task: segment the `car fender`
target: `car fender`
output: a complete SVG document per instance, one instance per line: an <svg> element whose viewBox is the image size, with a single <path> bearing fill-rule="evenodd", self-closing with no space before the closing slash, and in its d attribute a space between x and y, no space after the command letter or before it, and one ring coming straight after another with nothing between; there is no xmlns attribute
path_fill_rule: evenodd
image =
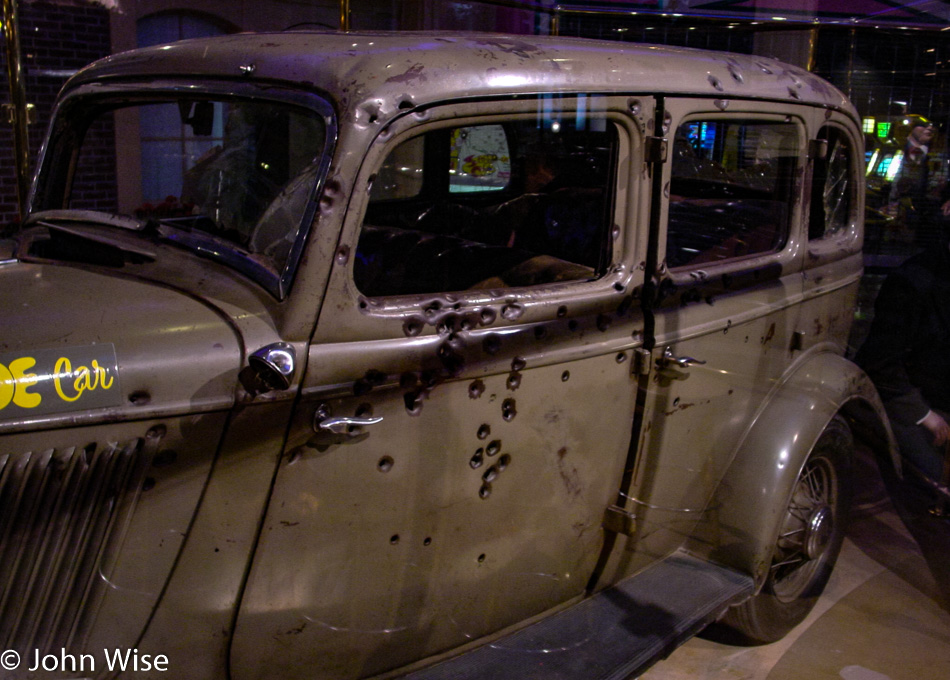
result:
<svg viewBox="0 0 950 680"><path fill-rule="evenodd" d="M778 530L789 501L793 486L813 447L830 420L840 413L848 420L854 434L891 461L899 472L900 467L895 440L876 389L862 370L839 354L837 345L817 345L801 356L771 390L742 440L713 498L708 515L710 521L699 532L712 531L700 537L711 560L753 574L758 588L767 575Z"/></svg>

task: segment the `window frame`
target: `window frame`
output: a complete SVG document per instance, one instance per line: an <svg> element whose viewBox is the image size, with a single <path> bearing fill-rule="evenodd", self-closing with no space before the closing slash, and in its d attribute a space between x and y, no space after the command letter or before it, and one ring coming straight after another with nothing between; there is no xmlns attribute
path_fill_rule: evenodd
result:
<svg viewBox="0 0 950 680"><path fill-rule="evenodd" d="M785 125L797 132L796 139L799 149L792 168L783 168L778 179L776 198L781 201L781 194L785 194L786 209L783 224L778 226L785 231L776 242L776 246L772 248L725 258L686 263L669 267L672 272L677 272L725 268L731 268L732 264L772 257L782 252L793 238L795 226L794 217L797 195L796 174L802 163L801 147L805 129L788 116L782 115L739 112L729 115L700 113L687 116L670 130L673 135L684 126L695 123L725 123L744 126L748 129L757 125ZM665 198L667 202L667 217L663 241L664 261L668 261L672 218L670 213L673 203L675 177L672 172L675 158L671 157L670 164L670 174ZM784 162L792 157L782 157ZM690 196L686 199L697 198Z"/></svg>
<svg viewBox="0 0 950 680"><path fill-rule="evenodd" d="M630 177L627 166L634 143L632 139L642 132L632 126L627 111L618 111L609 95L602 95L603 105L596 108L586 108L587 115L593 112L604 118L613 129L615 140L605 207L604 245L610 252L595 279L581 279L499 288L486 287L461 290L371 296L363 293L356 284L354 255L348 267L347 280L359 297L361 309L379 311L418 307L418 299L447 298L480 305L500 298L544 300L552 296L588 296L595 291L616 292L622 285L618 281L629 277L629 268L619 263L629 258L624 245L623 229L616 226L630 221L620 216L627 210ZM364 160L364 171L371 164L370 181L365 200L356 211L351 211L352 221L346 229L351 251L356 255L360 234L365 224L373 182L391 152L405 142L443 129L447 140L452 129L496 124L504 126L518 120L536 120L538 116L553 112L574 117L581 102L589 107L592 95L568 93L521 98L500 103L482 102L472 107L485 113L473 111L468 115L458 107L432 106L413 126L398 126L401 132L385 134L387 144ZM444 189L444 199L456 200L462 197L474 203L497 201L502 193L520 193L516 181L502 191L448 193L449 176L447 171L436 188ZM432 190L431 184L424 179L420 192L410 200L417 200ZM517 153L509 137L511 154Z"/></svg>

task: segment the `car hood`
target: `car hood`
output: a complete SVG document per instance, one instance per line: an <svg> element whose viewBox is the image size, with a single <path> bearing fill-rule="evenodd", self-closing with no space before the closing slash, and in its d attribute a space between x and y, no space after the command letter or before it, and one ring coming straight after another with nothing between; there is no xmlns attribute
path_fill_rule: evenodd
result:
<svg viewBox="0 0 950 680"><path fill-rule="evenodd" d="M130 419L212 411L232 407L243 353L238 335L224 315L197 299L165 285L89 268L13 260L0 264L0 289L5 292L0 304L3 323L0 333L0 430L22 429L44 424L52 426L109 419Z"/></svg>

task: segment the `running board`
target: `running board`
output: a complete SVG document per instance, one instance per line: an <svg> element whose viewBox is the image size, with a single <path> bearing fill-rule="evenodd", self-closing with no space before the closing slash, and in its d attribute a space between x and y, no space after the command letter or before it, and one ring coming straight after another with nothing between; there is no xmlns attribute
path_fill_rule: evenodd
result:
<svg viewBox="0 0 950 680"><path fill-rule="evenodd" d="M642 572L569 608L474 650L404 676L406 680L606 680L625 680L646 670L719 616L727 606L752 594L754 587L752 577L703 561L680 551Z"/></svg>

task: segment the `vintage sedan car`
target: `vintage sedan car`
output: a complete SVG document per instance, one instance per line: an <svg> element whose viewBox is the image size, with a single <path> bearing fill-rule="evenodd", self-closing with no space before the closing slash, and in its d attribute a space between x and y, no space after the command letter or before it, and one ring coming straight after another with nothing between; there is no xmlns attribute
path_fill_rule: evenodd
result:
<svg viewBox="0 0 950 680"><path fill-rule="evenodd" d="M804 618L827 580L844 534L855 435L892 457L893 441L877 395L865 375L843 356L861 271L863 141L855 111L837 89L805 71L760 57L557 38L480 35L287 32L182 42L109 57L72 77L58 100L22 229L0 246L4 322L0 336L0 622L6 677L267 678L625 678L636 674L712 621L753 643L778 639Z"/></svg>

